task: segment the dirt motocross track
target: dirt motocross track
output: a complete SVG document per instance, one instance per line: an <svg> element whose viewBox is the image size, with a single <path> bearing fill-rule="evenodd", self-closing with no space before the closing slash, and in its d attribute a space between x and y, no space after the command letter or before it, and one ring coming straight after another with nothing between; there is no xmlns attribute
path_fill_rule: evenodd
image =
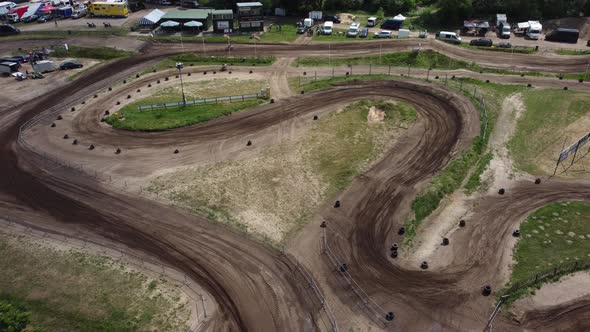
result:
<svg viewBox="0 0 590 332"><path fill-rule="evenodd" d="M510 249L504 244L512 229L527 213L548 202L570 199L590 200L589 183L549 181L537 186L529 183L520 183L505 196L489 197L482 201L464 229L452 235L448 255L453 258L447 266L426 272L401 268L387 259L388 248L392 241L400 242L397 231L419 186L443 168L453 156L468 146L479 130L479 115L465 98L442 88L411 81L358 82L311 94L285 99L252 111L240 113L198 126L163 133L143 134L120 132L89 124L93 132L78 139L114 146L123 140L128 147L164 146L171 150L180 145L195 148L205 159L210 146L235 149L244 144L244 136L256 138L286 121L310 117L322 106L369 97L404 100L415 105L421 119L388 154L341 195L342 208L334 209L329 205L322 209L318 218L327 221L330 247L349 264L351 274L380 306L395 312L396 320L380 328L407 331L438 330L482 330L495 299L481 296L481 284L491 284L496 290L502 286L498 274L501 253ZM72 169L56 165L33 151L19 139L19 127L35 115L52 108L63 111L82 98L151 64L163 55L181 51L167 45L135 58L118 61L92 71L75 82L19 107L2 112L0 199L0 212L33 227L62 234L102 238L134 248L177 268L209 290L219 307L219 314L209 322L209 330L286 331L322 330L319 321L320 307L300 275L295 257L267 247L214 223L153 201L118 191ZM590 307L586 301L555 308L549 312L528 311L520 322L497 319L494 326L502 331L523 328L584 330L590 328ZM319 225L313 224L302 231L307 240L292 244L292 253L307 255L306 260L312 274L325 276L329 286L341 301L336 306L353 307L356 302L343 289L338 275L319 252ZM309 53L290 45L264 46L257 51L262 55ZM533 57L533 67L546 60ZM567 69L578 70L577 59ZM350 51L345 44L339 55ZM361 45L349 54L361 52ZM161 160L169 159L169 155L160 155ZM261 144L273 144L269 139Z"/></svg>

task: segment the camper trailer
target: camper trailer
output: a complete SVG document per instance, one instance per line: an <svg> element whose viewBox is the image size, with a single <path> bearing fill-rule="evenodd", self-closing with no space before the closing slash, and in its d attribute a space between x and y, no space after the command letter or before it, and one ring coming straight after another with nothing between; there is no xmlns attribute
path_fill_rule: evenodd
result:
<svg viewBox="0 0 590 332"><path fill-rule="evenodd" d="M359 34L360 26L360 24L355 22L350 25L346 35L348 37L356 38Z"/></svg>
<svg viewBox="0 0 590 332"><path fill-rule="evenodd" d="M328 22L324 22L320 31L320 34L325 35L331 35L333 30L333 22L331 21L326 21Z"/></svg>

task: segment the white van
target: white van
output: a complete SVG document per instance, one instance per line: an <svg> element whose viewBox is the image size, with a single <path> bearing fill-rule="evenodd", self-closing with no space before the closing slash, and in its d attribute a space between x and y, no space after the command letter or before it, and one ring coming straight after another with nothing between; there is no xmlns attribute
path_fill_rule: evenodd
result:
<svg viewBox="0 0 590 332"><path fill-rule="evenodd" d="M17 4L13 2L0 2L0 8L6 8L8 10L13 9L17 7Z"/></svg>
<svg viewBox="0 0 590 332"><path fill-rule="evenodd" d="M536 21L529 21L529 27L527 31L526 36L530 39L535 40L539 40L541 35L542 30L542 26L540 22Z"/></svg>
<svg viewBox="0 0 590 332"><path fill-rule="evenodd" d="M84 5L83 5L76 9L72 15L72 19L78 19L87 15L87 7Z"/></svg>
<svg viewBox="0 0 590 332"><path fill-rule="evenodd" d="M375 27L377 24L377 20L379 20L375 17L369 17L367 20L367 27Z"/></svg>
<svg viewBox="0 0 590 332"><path fill-rule="evenodd" d="M436 33L435 38L438 40L454 44L461 44L461 37L460 37L455 33L453 32L441 31Z"/></svg>
<svg viewBox="0 0 590 332"><path fill-rule="evenodd" d="M348 36L346 37L350 37L354 38L358 36L360 31L360 24L355 22L350 25L346 35Z"/></svg>
<svg viewBox="0 0 590 332"><path fill-rule="evenodd" d="M333 30L333 22L331 21L327 21L322 25L321 34L324 35L331 35Z"/></svg>

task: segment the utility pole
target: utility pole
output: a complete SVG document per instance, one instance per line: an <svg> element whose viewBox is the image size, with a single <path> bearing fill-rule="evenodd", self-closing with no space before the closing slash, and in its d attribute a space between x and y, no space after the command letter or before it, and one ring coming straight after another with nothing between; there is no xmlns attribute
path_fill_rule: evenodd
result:
<svg viewBox="0 0 590 332"><path fill-rule="evenodd" d="M182 73L181 71L183 67L183 63L179 62L176 63L176 68L178 69L179 75L181 82L181 86L182 96L183 106L186 106L186 100L184 90L182 77Z"/></svg>

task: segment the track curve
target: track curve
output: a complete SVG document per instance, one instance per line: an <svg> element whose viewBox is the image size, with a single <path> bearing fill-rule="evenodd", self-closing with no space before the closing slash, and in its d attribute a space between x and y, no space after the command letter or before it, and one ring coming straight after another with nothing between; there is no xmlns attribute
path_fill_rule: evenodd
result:
<svg viewBox="0 0 590 332"><path fill-rule="evenodd" d="M481 327L481 315L491 303L476 296L475 281L493 274L495 250L502 250L502 240L484 235L506 232L522 216L544 203L564 199L590 199L590 186L586 183L551 182L537 188L523 182L504 198L491 198L479 205L477 229L456 236L475 237L458 243L469 243L467 248L451 248L455 250L466 250L469 254L440 271L428 273L401 269L387 260L385 247L393 238L393 230L403 221L401 213L415 195L417 186L441 169L455 153L467 147L479 130L478 115L466 99L442 88L409 81L361 82L295 98L186 129L154 134L132 134L110 130L95 124L96 118L78 123L76 135L105 145L117 140L130 147L152 144L172 147L179 144L208 146L235 137L260 132L293 118L304 116L320 106L370 97L404 100L415 104L421 115L421 122L411 130L424 134L403 139L386 157L360 178L341 196L345 207L338 211L325 208L321 214L340 235L331 243L350 263L352 273L380 303L395 308L399 318L390 328L417 329L439 327L446 329L467 329ZM49 216L39 227L59 229L73 228L80 232L95 234L143 251L179 268L207 288L219 304L222 314L212 327L216 330L249 330L256 331L317 329L317 309L306 295L306 289L293 280L294 268L288 257L247 239L220 226L154 202L116 192L77 172L48 166L47 161L18 144L19 127L34 115L55 105L65 105L90 91L107 86L114 81L112 73L134 69L169 53L157 52L153 55L115 62L102 68L103 74L95 72L34 102L23 105L15 110L20 115L16 121L7 121L0 134L1 173L0 191L10 204L0 205L8 214L16 207ZM318 255L315 267L329 274ZM535 315L531 314L526 323L534 325ZM506 327L513 326L511 322L503 322ZM481 246L480 239L488 246Z"/></svg>

